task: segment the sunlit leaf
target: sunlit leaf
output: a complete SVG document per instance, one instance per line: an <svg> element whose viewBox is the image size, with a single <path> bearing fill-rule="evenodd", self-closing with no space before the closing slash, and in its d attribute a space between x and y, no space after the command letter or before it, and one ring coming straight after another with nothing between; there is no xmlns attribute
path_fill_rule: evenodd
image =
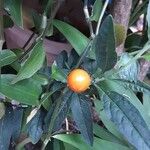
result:
<svg viewBox="0 0 150 150"><path fill-rule="evenodd" d="M76 50L79 55L81 55L83 51L86 47L89 41L89 39L79 31L72 26L64 22L58 20L54 20L53 23L53 24L66 38L71 44L75 50Z"/></svg>
<svg viewBox="0 0 150 150"><path fill-rule="evenodd" d="M110 142L105 140L99 139L101 138L94 137L94 142L92 147L84 142L79 134L60 134L53 136L53 137L67 143L72 145L80 150L130 150L130 149L126 147L119 144Z"/></svg>
<svg viewBox="0 0 150 150"><path fill-rule="evenodd" d="M13 85L11 83L12 79L16 76L14 75L1 75L1 80L0 93L1 93L7 97L11 99L15 100L24 104L33 105L37 105L39 103L38 100L42 90L40 86L34 81L31 79L22 81Z"/></svg>
<svg viewBox="0 0 150 150"><path fill-rule="evenodd" d="M0 53L0 67L11 64L11 63L17 59L17 57L14 52L10 51L12 50L5 49L7 50L2 50Z"/></svg>

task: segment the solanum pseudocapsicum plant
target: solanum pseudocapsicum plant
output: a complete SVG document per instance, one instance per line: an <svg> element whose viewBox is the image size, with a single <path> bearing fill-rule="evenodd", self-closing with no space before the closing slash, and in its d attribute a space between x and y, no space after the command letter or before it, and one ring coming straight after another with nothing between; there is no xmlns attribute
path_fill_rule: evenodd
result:
<svg viewBox="0 0 150 150"><path fill-rule="evenodd" d="M101 18L104 14L105 9L108 3L108 0L104 3L102 11L98 7L103 6L102 1L96 0L93 9L92 14L88 21L94 21L98 22L96 33L90 30L93 36L89 39L76 29L70 25L62 21L54 19L54 14L48 19L46 15L49 8L53 4L49 0L42 15L36 14L35 24L40 21L47 18L45 27L42 26L38 31L40 31L39 35L28 50L29 53L24 53L13 50L5 49L1 53L0 67L8 65L16 70L17 74L1 74L1 81L0 92L3 96L3 100L0 104L0 136L0 147L5 150L9 147L11 142L18 143L15 149L20 149L26 144L30 142L35 144L42 140L42 149L51 149L56 150L60 149L67 150L67 149L96 150L102 149L107 150L130 150L134 149L141 150L149 150L150 146L149 142L150 138L150 120L148 106L149 106L150 88L146 83L138 81L139 65L138 59L142 57L148 58L149 54L149 40L145 42L143 48L139 51L132 53L124 53L117 58L116 47L120 41L124 40L124 31L121 25L115 24L111 15L105 16L101 24ZM73 48L70 52L62 51L57 57L52 65L48 67L45 61L45 54L43 40L49 30L51 30L52 26L58 29L65 37L69 41ZM16 14L15 7L19 13L20 11L21 0L9 4L10 0L6 0L4 7L10 14L11 19L19 26L22 26L22 22L21 13ZM102 123L100 126L93 119L96 110L97 116ZM143 102L142 104L136 95L137 91L143 94ZM148 27L150 28L150 9L148 9L147 16ZM19 136L24 138L23 142L18 142ZM148 35L150 34L148 29Z"/></svg>

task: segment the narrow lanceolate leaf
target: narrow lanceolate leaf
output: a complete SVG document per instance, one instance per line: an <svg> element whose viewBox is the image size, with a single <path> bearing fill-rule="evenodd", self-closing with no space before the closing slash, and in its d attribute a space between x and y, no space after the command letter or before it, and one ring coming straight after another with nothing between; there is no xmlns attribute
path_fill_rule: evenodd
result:
<svg viewBox="0 0 150 150"><path fill-rule="evenodd" d="M93 21L98 21L99 18L101 13L102 7L103 5L102 0L96 0L93 6L92 13L91 17L89 18Z"/></svg>
<svg viewBox="0 0 150 150"><path fill-rule="evenodd" d="M104 109L109 118L113 121L122 134L127 138L127 140L137 148L137 150L149 150L150 148L150 142L149 144L150 138L150 131L147 125L142 117L140 113L130 102L127 98L115 92L110 92L106 94L105 94L102 99L103 101Z"/></svg>
<svg viewBox="0 0 150 150"><path fill-rule="evenodd" d="M51 70L52 71L51 78L57 80L55 81L60 81L64 83L66 82L67 75L63 72L63 69L60 69L57 65L55 61L52 65Z"/></svg>
<svg viewBox="0 0 150 150"><path fill-rule="evenodd" d="M79 149L77 150L130 150L129 148L119 144L115 143L100 139L101 138L94 137L94 142L92 147L84 142L79 134L56 134L58 135L54 135L53 138L55 138L71 145L77 148ZM70 150L72 150L71 148Z"/></svg>
<svg viewBox="0 0 150 150"><path fill-rule="evenodd" d="M149 110L150 106L150 95L147 93L143 93L143 104L144 108L146 111L150 119L150 108Z"/></svg>
<svg viewBox="0 0 150 150"><path fill-rule="evenodd" d="M148 5L147 12L147 16L148 28L148 37L150 41L150 0Z"/></svg>
<svg viewBox="0 0 150 150"><path fill-rule="evenodd" d="M58 20L54 20L53 23L53 24L66 38L71 44L75 50L76 50L79 55L81 55L83 51L86 47L89 41L89 39L79 31L72 26L64 22Z"/></svg>
<svg viewBox="0 0 150 150"><path fill-rule="evenodd" d="M74 94L72 98L71 108L73 116L74 119L81 133L83 138L84 138L85 142L91 145L93 145L93 125L92 121L91 108L89 103L86 99L86 97L82 97L76 94Z"/></svg>
<svg viewBox="0 0 150 150"><path fill-rule="evenodd" d="M95 99L94 102L95 106L95 110L96 110L99 116L100 119L101 117L101 120L106 128L108 128L106 129L110 132L116 137L121 141L119 142L123 142L121 143L126 145L126 143L127 143L122 135L117 129L114 123L110 120L109 119L104 110L103 107L102 101L98 100Z"/></svg>
<svg viewBox="0 0 150 150"><path fill-rule="evenodd" d="M17 25L23 27L22 11L22 0L5 0L4 2L4 6L5 8L8 12L15 23Z"/></svg>
<svg viewBox="0 0 150 150"><path fill-rule="evenodd" d="M43 126L43 117L44 117L42 112L40 111L37 112L37 113L28 124L27 127L28 125L28 130L27 128L29 136L34 144L38 142L40 139L43 133L42 124Z"/></svg>
<svg viewBox="0 0 150 150"><path fill-rule="evenodd" d="M150 86L149 85L145 83L140 81L134 82L132 82L128 80L118 79L113 80L118 83L124 85L122 86L127 87L133 90L133 91L140 92L144 93L144 92L148 94L149 96L150 94Z"/></svg>
<svg viewBox="0 0 150 150"><path fill-rule="evenodd" d="M17 57L14 52L13 52L9 50L4 50L0 52L0 67L4 67L3 66L11 64L12 62L16 60Z"/></svg>
<svg viewBox="0 0 150 150"><path fill-rule="evenodd" d="M21 80L29 78L35 74L42 66L45 58L45 52L43 46L43 41L42 43L41 41L37 43L34 47L30 55L21 67L21 68L18 73L16 78L14 78L14 80L12 81L12 85L13 84Z"/></svg>
<svg viewBox="0 0 150 150"><path fill-rule="evenodd" d="M14 75L1 75L1 80L0 93L1 93L7 97L11 99L15 100L24 104L33 105L37 105L39 103L38 100L40 95L42 91L41 87L35 82L35 80L30 79L22 81L18 83L17 83L14 85L11 84L12 79L16 76Z"/></svg>
<svg viewBox="0 0 150 150"><path fill-rule="evenodd" d="M103 22L98 34L95 38L93 42L92 49L94 50L96 54L96 58L98 65L102 70L102 71L106 71L111 69L112 68L113 68L117 61L117 55L115 51L115 46L114 25L113 20L111 16L108 16Z"/></svg>
<svg viewBox="0 0 150 150"><path fill-rule="evenodd" d="M45 121L45 130L49 130L50 132L54 131L59 130L61 126L67 115L70 108L70 105L72 100L73 92L69 91L67 91L62 97L58 97L58 99L56 99L53 105L47 114L44 121Z"/></svg>
<svg viewBox="0 0 150 150"><path fill-rule="evenodd" d="M1 120L0 118L0 136L1 134L0 139L0 150L8 150L9 148L9 146L12 139L12 142L16 142L16 141L20 135L20 131L22 122L23 110L22 108L16 108L15 111L12 107L8 106L7 106L5 115L4 116Z"/></svg>
<svg viewBox="0 0 150 150"><path fill-rule="evenodd" d="M105 79L107 80L100 82L98 89L100 92L99 91L100 96L102 96L104 92L105 95L108 91L113 91L121 94L122 95L126 95L131 103L137 108L146 122L150 129L150 120L142 104L138 98L135 94L134 90L135 91L137 91L137 88L135 90L135 88L133 89L134 86L129 87L131 86L129 86L125 83L115 80L109 80ZM141 88L143 92L143 89L141 87L139 88L138 89L141 93ZM130 88L132 87L132 91ZM144 90L145 92L148 90ZM131 81L130 83L132 83ZM147 93L149 93L148 91Z"/></svg>
<svg viewBox="0 0 150 150"><path fill-rule="evenodd" d="M145 54L141 57L148 61L150 61L150 52L149 52Z"/></svg>
<svg viewBox="0 0 150 150"><path fill-rule="evenodd" d="M127 66L119 72L119 75L121 79L124 79L132 81L137 81L138 79L138 74L140 70L138 69L140 69L139 64L137 60L132 61L132 62L131 64L127 64L133 59L133 56L131 56L127 53L123 53L120 58L120 60L118 64L120 65L118 65L119 67L123 66Z"/></svg>
<svg viewBox="0 0 150 150"><path fill-rule="evenodd" d="M13 112L12 107L11 109L10 107L6 109L6 113L4 117L0 120L0 136L1 134L0 139L0 149L3 150L8 150L9 148L10 141L12 132L12 128L13 116Z"/></svg>

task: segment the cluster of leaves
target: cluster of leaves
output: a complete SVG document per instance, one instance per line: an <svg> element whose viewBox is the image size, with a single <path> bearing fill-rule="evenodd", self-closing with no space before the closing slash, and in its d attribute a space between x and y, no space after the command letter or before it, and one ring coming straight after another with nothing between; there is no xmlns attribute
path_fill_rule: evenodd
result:
<svg viewBox="0 0 150 150"><path fill-rule="evenodd" d="M58 150L61 149L68 150L66 149L97 150L101 149L114 150L130 150L134 149L141 150L150 150L150 123L149 108L150 86L145 83L138 80L139 66L138 59L142 57L149 59L149 39L145 42L137 55L133 56L129 53L123 53L121 57L117 57L116 50L116 46L124 40L124 31L120 25L115 24L112 17L109 14L103 21L98 33L92 40L83 35L82 33L67 23L54 19L52 25L62 33L72 46L73 50L69 53L65 51L61 52L52 65L48 67L45 62L45 54L43 41L40 37L33 46L29 55L20 65L19 59L22 52L15 50L4 49L1 53L0 67L5 67L9 66L16 70L17 74L2 74L0 84L0 92L2 99L0 106L0 149L8 149L11 142L18 143L15 149L23 149L24 145L29 142L35 144L42 140L43 148ZM76 94L67 87L66 79L69 72L73 69L79 67L87 71L91 76L93 81L91 87L83 93ZM17 26L22 26L21 7L21 0L14 1L6 0L5 4L5 8L10 14L12 19ZM100 14L99 4L103 5L101 0L96 0L93 6L93 10L90 19L97 22ZM104 125L100 126L93 122L92 109L96 110L97 114ZM148 38L149 38L150 18L150 7L147 12L148 32ZM143 96L141 101L136 95L139 91ZM19 137L23 137L23 141L19 143L18 140ZM128 36L125 43L128 44L129 38ZM122 37L118 33L122 31Z"/></svg>

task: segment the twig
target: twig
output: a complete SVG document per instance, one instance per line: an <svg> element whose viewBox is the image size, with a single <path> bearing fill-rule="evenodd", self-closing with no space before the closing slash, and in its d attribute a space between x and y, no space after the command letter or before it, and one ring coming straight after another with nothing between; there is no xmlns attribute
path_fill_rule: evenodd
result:
<svg viewBox="0 0 150 150"><path fill-rule="evenodd" d="M108 5L109 1L110 0L106 0L103 7L101 14L98 21L96 29L96 34L95 32L96 36L98 34L101 23L103 17L106 9Z"/></svg>
<svg viewBox="0 0 150 150"><path fill-rule="evenodd" d="M83 8L85 16L87 22L89 27L91 39L92 38L96 37L95 36L93 30L92 23L90 19L88 8L88 0L84 0L84 8Z"/></svg>
<svg viewBox="0 0 150 150"><path fill-rule="evenodd" d="M67 118L67 116L65 120L66 128L66 132L67 130L66 134L69 134L68 130L69 132L69 123Z"/></svg>
<svg viewBox="0 0 150 150"><path fill-rule="evenodd" d="M87 55L87 51L88 53L90 49L93 41L91 40L86 47L83 52L76 65L75 68L78 68L83 60L83 58Z"/></svg>
<svg viewBox="0 0 150 150"><path fill-rule="evenodd" d="M31 139L29 138L27 138L25 139L16 146L16 150L19 150L23 148L26 144L31 142Z"/></svg>

